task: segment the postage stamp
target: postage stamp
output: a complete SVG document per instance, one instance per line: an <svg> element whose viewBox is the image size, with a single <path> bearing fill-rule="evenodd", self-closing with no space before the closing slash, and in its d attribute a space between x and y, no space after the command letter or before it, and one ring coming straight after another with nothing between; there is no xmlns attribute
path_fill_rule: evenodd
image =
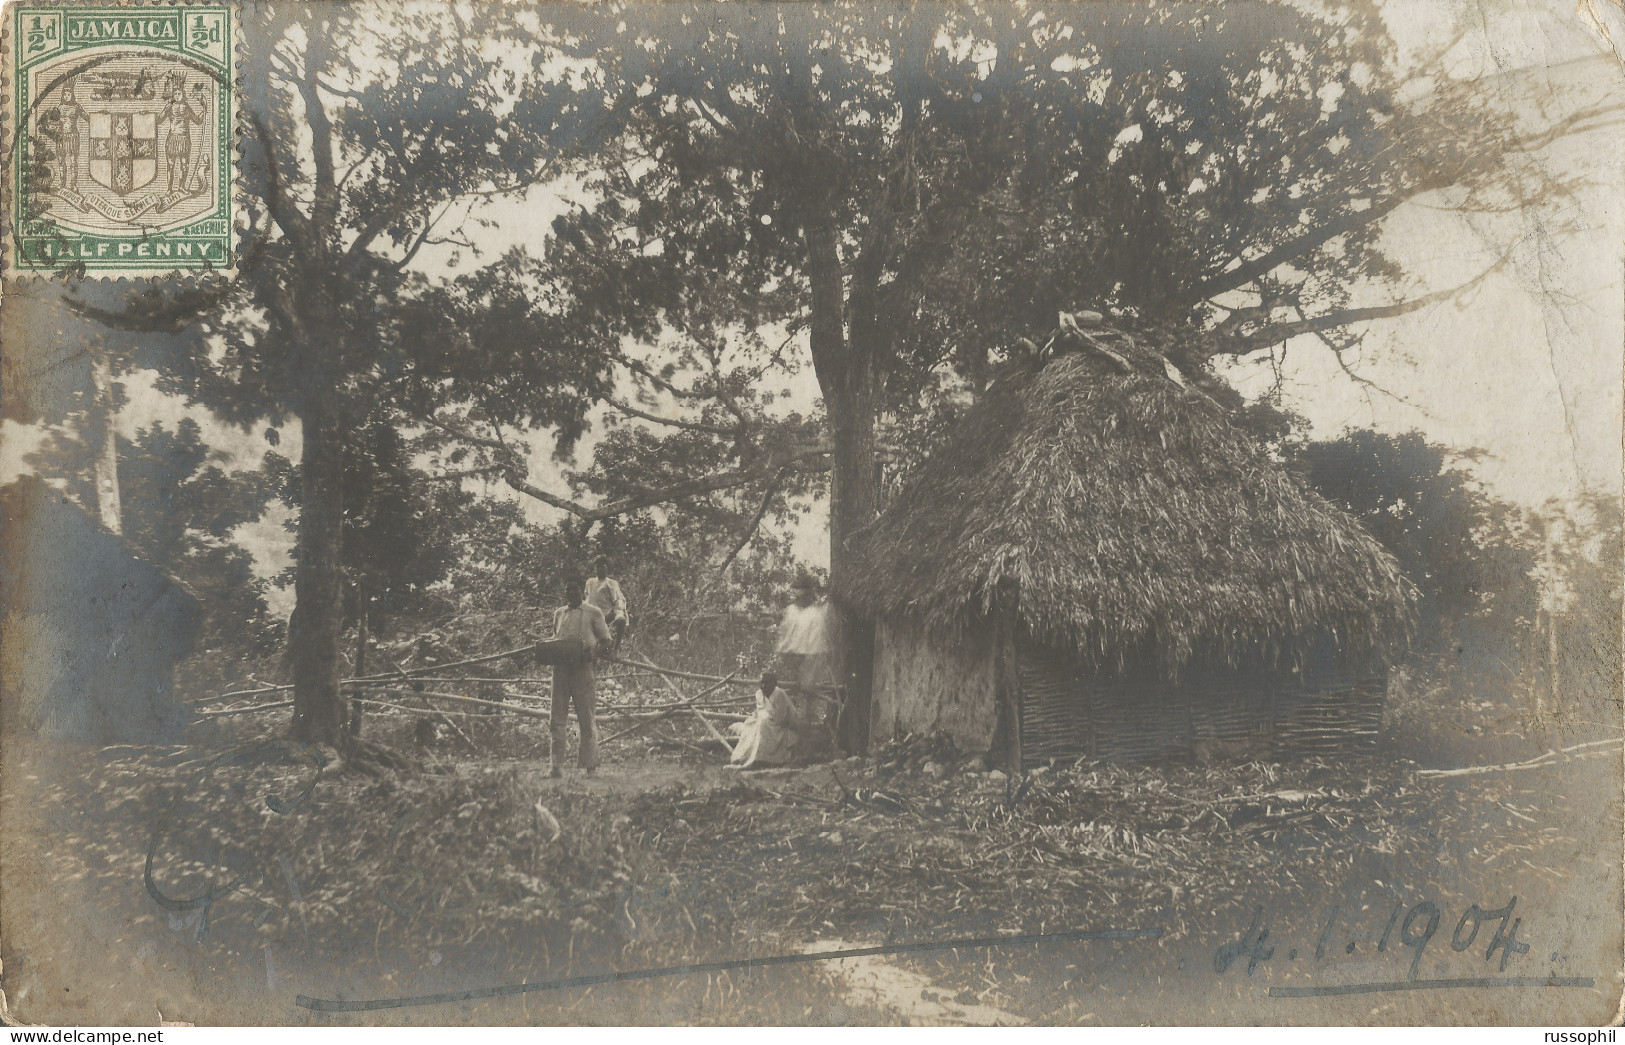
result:
<svg viewBox="0 0 1625 1045"><path fill-rule="evenodd" d="M57 7L18 5L8 11L6 62L8 97L6 275L49 274L76 268L97 276L159 276L173 272L226 272L233 264L234 101L236 12L231 5Z"/></svg>

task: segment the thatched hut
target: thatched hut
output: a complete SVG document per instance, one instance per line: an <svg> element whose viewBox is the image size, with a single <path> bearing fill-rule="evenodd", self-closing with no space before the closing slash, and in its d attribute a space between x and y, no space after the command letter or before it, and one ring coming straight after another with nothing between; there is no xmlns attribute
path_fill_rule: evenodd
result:
<svg viewBox="0 0 1625 1045"><path fill-rule="evenodd" d="M1385 657L1406 630L1413 590L1393 558L1347 514L1304 487L1228 419L1227 411L1152 352L1141 350L1131 359L1092 352L1067 355L1001 379L967 415L948 443L921 465L895 501L858 540L861 586L839 593L880 620L871 708L871 743L910 732L947 731L964 750L987 750L1002 764L1020 767L1051 759L1143 757L1209 740L1271 745L1277 751L1354 747L1374 741L1381 710Z"/></svg>

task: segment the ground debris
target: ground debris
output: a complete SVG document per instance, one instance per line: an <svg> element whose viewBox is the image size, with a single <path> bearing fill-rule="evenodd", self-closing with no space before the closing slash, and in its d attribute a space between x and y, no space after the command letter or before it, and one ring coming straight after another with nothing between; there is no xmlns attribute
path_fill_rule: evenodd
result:
<svg viewBox="0 0 1625 1045"><path fill-rule="evenodd" d="M534 976L562 968L629 968L792 951L817 940L920 940L1154 925L1168 943L1220 932L1228 916L1266 896L1279 910L1324 911L1354 883L1410 883L1448 911L1505 899L1502 868L1516 867L1521 889L1573 890L1574 823L1571 796L1598 793L1593 781L1565 781L1564 774L1599 773L1603 759L1571 760L1536 771L1439 778L1392 759L1196 765L1186 762L1057 765L1010 779L964 768L965 758L938 738L911 738L865 759L748 774L645 761L611 764L597 777L545 782L539 764L466 762L443 774L335 778L299 757L226 760L211 752L117 750L86 772L57 777L37 808L59 828L48 853L61 880L99 880L124 897L160 827L152 873L156 889L178 902L213 896L204 909L173 912L193 946L218 948L265 976L261 956L273 948L284 977L305 954L343 962L358 978L370 956L378 969L421 966L488 977L469 957L498 955ZM928 978L946 998L999 997L1016 973L988 966L974 979L946 956ZM927 761L956 770L936 775L915 771ZM1320 925L1298 928L1312 943Z"/></svg>

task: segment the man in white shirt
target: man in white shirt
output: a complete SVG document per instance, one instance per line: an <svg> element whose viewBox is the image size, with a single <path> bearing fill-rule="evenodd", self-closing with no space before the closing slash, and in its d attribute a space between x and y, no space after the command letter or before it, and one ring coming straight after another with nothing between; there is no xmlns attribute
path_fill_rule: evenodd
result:
<svg viewBox="0 0 1625 1045"><path fill-rule="evenodd" d="M579 663L554 665L550 718L550 777L560 778L567 745L569 707L574 704L579 732L578 764L590 775L595 772L598 762L594 699L595 683L592 663L599 646L611 643L613 639L602 613L597 607L583 601L583 584L579 574L566 579L564 593L567 605L558 609L554 617L554 639L571 639L582 643L587 656Z"/></svg>
<svg viewBox="0 0 1625 1045"><path fill-rule="evenodd" d="M595 561L596 576L588 579L586 587L586 601L600 609L613 634L612 651L618 653L621 642L629 623L626 599L618 582L608 576L608 558L600 554Z"/></svg>
<svg viewBox="0 0 1625 1045"><path fill-rule="evenodd" d="M834 681L829 666L829 647L827 633L827 604L818 600L818 582L812 576L804 574L796 580L796 598L786 610L781 626L776 651L780 661L781 677L795 689L813 690Z"/></svg>

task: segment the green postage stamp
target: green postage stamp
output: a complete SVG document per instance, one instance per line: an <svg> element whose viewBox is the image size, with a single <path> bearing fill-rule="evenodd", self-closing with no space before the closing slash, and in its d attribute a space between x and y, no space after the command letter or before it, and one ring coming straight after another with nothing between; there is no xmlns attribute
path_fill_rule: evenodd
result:
<svg viewBox="0 0 1625 1045"><path fill-rule="evenodd" d="M238 13L232 5L132 6L51 6L16 4L5 9L6 167L5 275L77 273L102 277L158 277L174 273L230 273L234 266L237 230L234 219L236 34Z"/></svg>

